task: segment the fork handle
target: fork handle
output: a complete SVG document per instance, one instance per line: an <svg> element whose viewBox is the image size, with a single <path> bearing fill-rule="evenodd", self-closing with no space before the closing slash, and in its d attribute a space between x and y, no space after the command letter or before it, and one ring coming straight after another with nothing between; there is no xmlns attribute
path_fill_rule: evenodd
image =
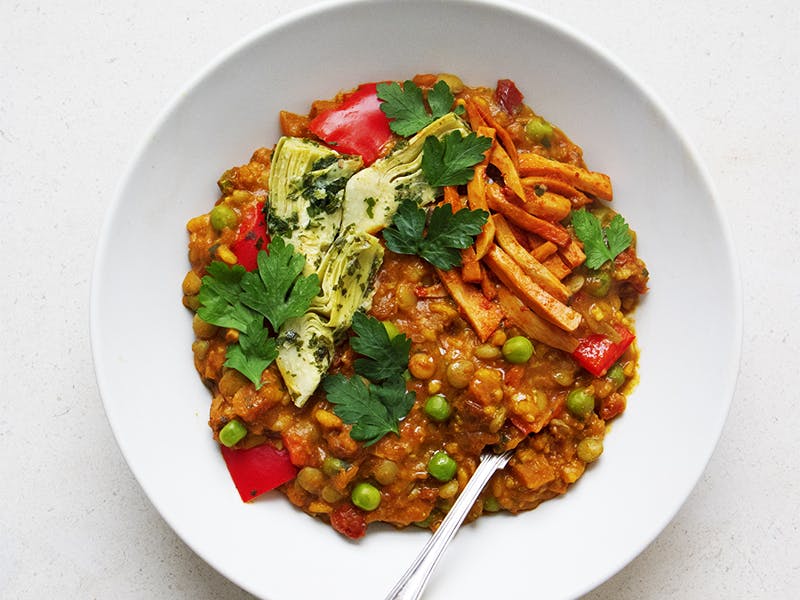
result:
<svg viewBox="0 0 800 600"><path fill-rule="evenodd" d="M508 451L502 454L485 456L436 532L432 536L406 572L386 597L385 600L418 600L430 576L449 543L456 533L483 489L495 471L503 467L508 463L513 451Z"/></svg>

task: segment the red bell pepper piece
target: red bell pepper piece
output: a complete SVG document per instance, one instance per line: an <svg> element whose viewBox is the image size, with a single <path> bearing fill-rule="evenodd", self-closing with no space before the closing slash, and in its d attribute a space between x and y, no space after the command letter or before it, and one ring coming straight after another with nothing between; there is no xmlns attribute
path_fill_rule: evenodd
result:
<svg viewBox="0 0 800 600"><path fill-rule="evenodd" d="M388 119L381 109L381 102L377 95L376 82L361 85L337 107L320 113L308 125L309 130L337 151L346 154L357 154L363 158L365 165L370 165L379 157L383 149L392 138Z"/></svg>
<svg viewBox="0 0 800 600"><path fill-rule="evenodd" d="M516 113L521 106L523 101L523 95L512 80L506 79L498 80L495 94L495 98L507 113L512 114Z"/></svg>
<svg viewBox="0 0 800 600"><path fill-rule="evenodd" d="M268 444L265 444L248 449L232 449L220 444L220 448L228 470L239 493L242 501L246 502L295 478L297 470L292 464L287 451L277 449Z"/></svg>
<svg viewBox="0 0 800 600"><path fill-rule="evenodd" d="M594 334L580 340L577 348L573 351L572 355L584 369L596 377L601 377L619 359L635 338L634 334L623 326L618 324L613 326L619 334L621 338L619 342L614 342L606 336L599 334Z"/></svg>
<svg viewBox="0 0 800 600"><path fill-rule="evenodd" d="M258 267L256 258L259 250L267 248L270 238L267 232L267 226L265 216L263 212L264 204L260 202L244 211L238 228L236 241L231 245L231 249L236 256L238 261L246 270L251 271Z"/></svg>

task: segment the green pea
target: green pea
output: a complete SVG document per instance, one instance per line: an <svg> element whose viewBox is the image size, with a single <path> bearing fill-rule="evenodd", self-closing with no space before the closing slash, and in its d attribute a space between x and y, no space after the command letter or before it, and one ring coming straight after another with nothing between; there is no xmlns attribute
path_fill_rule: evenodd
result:
<svg viewBox="0 0 800 600"><path fill-rule="evenodd" d="M599 458L603 451L603 443L602 439L593 437L588 437L581 440L577 447L577 454L579 459L587 463L593 462Z"/></svg>
<svg viewBox="0 0 800 600"><path fill-rule="evenodd" d="M231 193L235 187L232 178L234 174L232 170L229 170L224 172L220 178L217 183L220 190L225 196Z"/></svg>
<svg viewBox="0 0 800 600"><path fill-rule="evenodd" d="M351 499L354 505L362 510L369 511L375 510L380 505L381 499L380 491L374 486L365 482L361 482L354 487L351 494Z"/></svg>
<svg viewBox="0 0 800 600"><path fill-rule="evenodd" d="M525 128L526 134L532 141L539 142L544 146L549 148L554 134L554 131L551 125L545 120L540 117L534 117L527 123Z"/></svg>
<svg viewBox="0 0 800 600"><path fill-rule="evenodd" d="M611 277L609 273L605 271L597 271L589 275L585 280L584 287L588 293L595 297L601 298L606 296L610 290L611 282Z"/></svg>
<svg viewBox="0 0 800 600"><path fill-rule="evenodd" d="M435 511L432 511L424 520L415 522L413 524L418 527L426 529L430 528L431 525L434 521L436 517Z"/></svg>
<svg viewBox="0 0 800 600"><path fill-rule="evenodd" d="M210 215L211 226L217 231L221 231L226 228L232 228L237 225L238 217L235 211L225 204L219 204L212 209Z"/></svg>
<svg viewBox="0 0 800 600"><path fill-rule="evenodd" d="M323 461L322 466L322 470L325 475L332 477L341 472L346 471L349 466L346 462L338 458L331 456L327 456Z"/></svg>
<svg viewBox="0 0 800 600"><path fill-rule="evenodd" d="M484 511L489 512L498 512L501 508L498 500L494 496L489 496L484 500L483 507Z"/></svg>
<svg viewBox="0 0 800 600"><path fill-rule="evenodd" d="M437 394L428 398L424 407L425 412L432 420L439 422L443 422L448 419L452 412L451 407L446 397L441 394Z"/></svg>
<svg viewBox="0 0 800 600"><path fill-rule="evenodd" d="M571 391L568 395L566 401L567 408L572 415L582 419L588 416L594 409L594 395L582 387Z"/></svg>
<svg viewBox="0 0 800 600"><path fill-rule="evenodd" d="M436 451L429 461L427 467L428 471L433 477L442 482L448 482L454 477L457 469L457 463L445 451Z"/></svg>
<svg viewBox="0 0 800 600"><path fill-rule="evenodd" d="M235 419L228 422L219 432L219 441L224 445L228 447L232 447L247 435L248 431L244 424Z"/></svg>
<svg viewBox="0 0 800 600"><path fill-rule="evenodd" d="M393 484L399 473L399 467L395 462L389 459L384 459L376 465L373 475L378 482L379 483L384 486Z"/></svg>
<svg viewBox="0 0 800 600"><path fill-rule="evenodd" d="M400 331L395 324L390 321L382 321L383 326L387 333L390 340L396 337L396 336L400 335Z"/></svg>
<svg viewBox="0 0 800 600"><path fill-rule="evenodd" d="M521 364L527 362L533 354L533 345L528 338L521 336L514 336L506 341L502 347L502 353L507 361L517 364Z"/></svg>
<svg viewBox="0 0 800 600"><path fill-rule="evenodd" d="M617 363L608 370L606 377L613 383L615 388L619 388L621 386L625 383L626 378L624 374L623 367L621 364Z"/></svg>
<svg viewBox="0 0 800 600"><path fill-rule="evenodd" d="M325 481L323 473L319 469L312 467L304 467L297 473L296 480L299 486L308 492L317 495L320 493L324 485Z"/></svg>

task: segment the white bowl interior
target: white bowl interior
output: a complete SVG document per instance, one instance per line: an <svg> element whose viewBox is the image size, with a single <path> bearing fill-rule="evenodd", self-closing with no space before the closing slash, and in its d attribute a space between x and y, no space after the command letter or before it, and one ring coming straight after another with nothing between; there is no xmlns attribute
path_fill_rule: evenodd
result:
<svg viewBox="0 0 800 600"><path fill-rule="evenodd" d="M530 106L558 125L583 148L590 168L610 173L615 187L615 204L638 234L639 250L651 271L651 292L637 314L642 381L607 438L604 456L567 495L522 515L491 517L465 527L439 566L425 598L540 596L550 598L574 597L601 583L639 553L672 518L701 474L722 428L736 379L741 333L740 289L727 228L702 168L662 109L612 58L542 17L506 5L412 0L330 5L307 11L256 34L218 60L177 98L144 141L109 212L98 251L92 290L92 341L98 381L112 429L133 472L163 517L196 552L227 577L257 595L274 600L331 597L372 600L388 590L427 538L427 533L379 528L357 543L348 542L274 493L247 506L240 502L206 424L210 397L192 368L190 315L181 305L180 283L187 269L185 224L190 217L207 212L217 196L216 179L227 167L246 162L255 147L273 145L278 137L278 110L306 111L310 102L367 81L408 78L419 72L452 72L471 85L492 85L500 78L514 78Z"/></svg>

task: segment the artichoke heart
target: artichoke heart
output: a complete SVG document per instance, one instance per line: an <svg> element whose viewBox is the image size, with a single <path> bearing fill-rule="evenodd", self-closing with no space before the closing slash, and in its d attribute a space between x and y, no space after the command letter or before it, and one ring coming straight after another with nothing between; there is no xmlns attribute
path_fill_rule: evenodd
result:
<svg viewBox="0 0 800 600"><path fill-rule="evenodd" d="M369 309L374 291L373 281L382 263L384 251L377 238L371 234L356 231L354 225L350 225L336 240L322 261L318 271L322 293L313 300L310 309L320 315L328 318L327 323L337 338L351 326L353 314L360 308Z"/></svg>
<svg viewBox="0 0 800 600"><path fill-rule="evenodd" d="M287 320L281 328L279 335L279 347L276 363L294 403L301 407L315 391L331 363L334 352L334 343L332 331L317 314L309 312L302 316Z"/></svg>
<svg viewBox="0 0 800 600"><path fill-rule="evenodd" d="M421 130L404 144L400 144L387 156L376 161L350 178L345 189L343 208L342 229L354 223L358 231L375 233L388 226L399 204L406 199L414 199L420 207L430 204L435 200L437 189L431 186L425 181L422 169L423 144L426 138L431 135L441 138L452 131L459 130L465 136L469 131L463 121L453 113L448 113Z"/></svg>
<svg viewBox="0 0 800 600"><path fill-rule="evenodd" d="M364 165L361 157L341 154L310 140L284 136L278 142L273 153L269 182L269 207L268 222L270 233L284 237L299 252L306 256L305 276L316 271L324 255L338 234L341 224L343 195L345 186L350 177Z"/></svg>

